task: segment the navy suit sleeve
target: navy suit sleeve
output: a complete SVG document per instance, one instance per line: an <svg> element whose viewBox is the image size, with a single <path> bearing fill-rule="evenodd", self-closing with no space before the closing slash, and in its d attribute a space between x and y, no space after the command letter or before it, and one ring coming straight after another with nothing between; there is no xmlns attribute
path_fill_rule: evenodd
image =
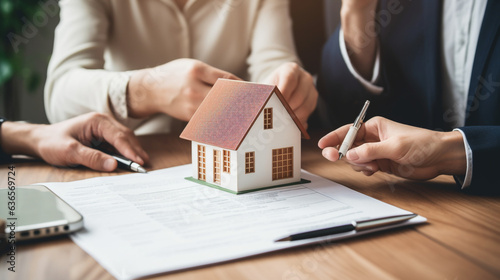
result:
<svg viewBox="0 0 500 280"><path fill-rule="evenodd" d="M402 0L400 6L405 8L392 14L389 22L380 22L380 31L377 36L379 45L380 59L380 72L377 85L383 87L383 92L379 94L374 94L370 92L351 74L341 54L339 40L339 28L330 38L323 50L322 65L318 78L318 90L326 105L330 122L336 127L348 123L352 123L361 109L363 104L368 98L371 102L366 119L376 115L382 116L401 123L430 129L443 128L442 121L441 107L440 60L440 1L420 1ZM386 0L380 0L378 10L387 12L390 8Z"/></svg>
<svg viewBox="0 0 500 280"><path fill-rule="evenodd" d="M9 155L3 154L4 155L0 155L0 164L3 164L10 163L12 159Z"/></svg>
<svg viewBox="0 0 500 280"><path fill-rule="evenodd" d="M318 77L318 89L321 97L326 103L325 109L331 126L330 129L335 128L341 125L353 122L363 105L366 99L371 99L374 95L366 90L362 84L351 74L342 56L339 43L339 27L329 39L323 49L322 57L321 70Z"/></svg>
<svg viewBox="0 0 500 280"><path fill-rule="evenodd" d="M475 193L500 193L500 175L499 171L500 149L500 126L468 126L460 128L464 133L471 148L472 152L473 169L472 170L472 180L468 191Z"/></svg>

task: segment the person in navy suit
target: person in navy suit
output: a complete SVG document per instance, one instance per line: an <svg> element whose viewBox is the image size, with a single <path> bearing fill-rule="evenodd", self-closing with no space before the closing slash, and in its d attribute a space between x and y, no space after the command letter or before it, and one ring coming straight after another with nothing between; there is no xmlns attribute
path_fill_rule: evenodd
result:
<svg viewBox="0 0 500 280"><path fill-rule="evenodd" d="M341 26L330 38L323 50L322 67L318 79L319 92L328 109L328 122L333 127L352 122L367 99L371 101L368 116L383 116L368 120L361 128L354 146L345 157L354 169L370 175L378 171L393 173L402 177L414 179L430 179L441 174L453 175L461 188L479 192L500 192L500 177L497 173L500 155L500 42L500 0L445 0L441 1L429 0L414 1L408 0L342 0ZM335 130L320 140L319 145L325 157L333 162L339 159L336 145L340 145L348 130L348 125Z"/></svg>

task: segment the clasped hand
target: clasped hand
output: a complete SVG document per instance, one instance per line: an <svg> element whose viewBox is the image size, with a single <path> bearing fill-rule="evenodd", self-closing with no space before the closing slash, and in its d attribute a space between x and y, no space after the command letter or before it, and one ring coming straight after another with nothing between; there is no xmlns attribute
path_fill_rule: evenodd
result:
<svg viewBox="0 0 500 280"><path fill-rule="evenodd" d="M163 113L184 121L189 121L192 116L206 96L215 82L220 78L242 80L236 76L225 71L216 68L197 60L184 58L172 61L154 68L140 70L133 74L128 85L127 102L130 117L143 118L159 113ZM315 108L318 96L312 76L295 63L291 62L283 64L274 70L267 78L265 82L270 84L277 85L292 109L305 127L307 127L307 119Z"/></svg>
<svg viewBox="0 0 500 280"><path fill-rule="evenodd" d="M169 115L177 119L188 121L192 116L206 96L215 82L220 78L241 80L241 79L230 73L211 66L198 60L184 58L175 60L153 68L138 71L132 75L128 85L127 103L129 112L129 116L137 118L149 117L154 114L161 113Z"/></svg>

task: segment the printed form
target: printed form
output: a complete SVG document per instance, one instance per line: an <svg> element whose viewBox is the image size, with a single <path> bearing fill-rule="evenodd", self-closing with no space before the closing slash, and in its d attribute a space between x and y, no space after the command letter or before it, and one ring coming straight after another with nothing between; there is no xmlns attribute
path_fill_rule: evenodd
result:
<svg viewBox="0 0 500 280"><path fill-rule="evenodd" d="M409 212L382 202L315 175L302 171L302 177L312 183L271 189L236 195L194 183L184 179L192 174L190 164L147 173L95 178L73 182L44 184L72 206L84 216L85 229L71 235L72 240L94 258L117 279L133 279L150 275L227 261L281 249L347 238L359 234L354 231L332 236L289 242L274 242L274 240L296 233L335 225L358 220L405 214ZM425 222L425 218L419 216L402 224L363 232L367 233L383 229Z"/></svg>

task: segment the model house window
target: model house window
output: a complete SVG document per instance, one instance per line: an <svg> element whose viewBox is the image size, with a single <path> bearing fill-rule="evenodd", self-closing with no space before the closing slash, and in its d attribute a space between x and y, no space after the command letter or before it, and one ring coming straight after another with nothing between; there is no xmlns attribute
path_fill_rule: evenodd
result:
<svg viewBox="0 0 500 280"><path fill-rule="evenodd" d="M201 145L198 145L198 180L201 180L206 181L206 163L205 146Z"/></svg>
<svg viewBox="0 0 500 280"><path fill-rule="evenodd" d="M272 129L273 127L273 108L265 108L264 111L264 129Z"/></svg>
<svg viewBox="0 0 500 280"><path fill-rule="evenodd" d="M214 182L220 184L221 182L221 154L220 150L215 150L213 151L214 161Z"/></svg>
<svg viewBox="0 0 500 280"><path fill-rule="evenodd" d="M255 172L255 152L249 152L245 153L245 172L246 174Z"/></svg>
<svg viewBox="0 0 500 280"><path fill-rule="evenodd" d="M293 177L293 147L286 147L288 148L273 149L272 154L272 177L273 181L282 179L291 178Z"/></svg>
<svg viewBox="0 0 500 280"><path fill-rule="evenodd" d="M223 151L223 171L227 173L230 173L230 151L224 150Z"/></svg>

